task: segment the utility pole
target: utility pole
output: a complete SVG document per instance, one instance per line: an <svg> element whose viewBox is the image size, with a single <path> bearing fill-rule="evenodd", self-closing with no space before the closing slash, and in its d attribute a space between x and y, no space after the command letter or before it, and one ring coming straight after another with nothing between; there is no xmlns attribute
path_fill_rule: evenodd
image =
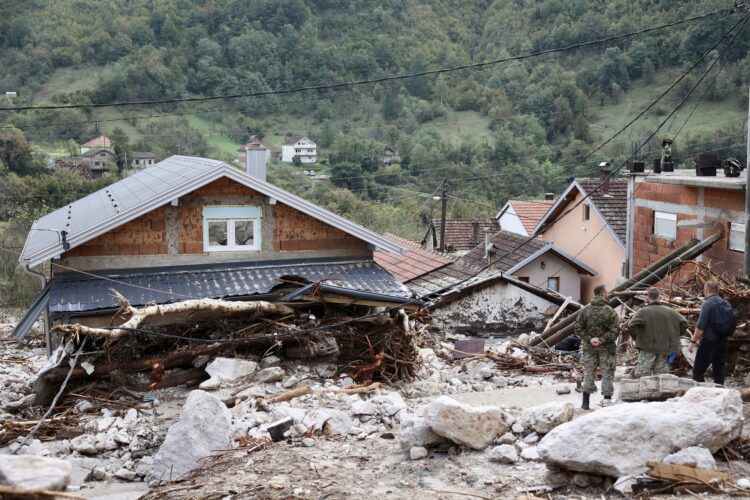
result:
<svg viewBox="0 0 750 500"><path fill-rule="evenodd" d="M445 178L442 185L441 200L441 230L440 245L439 250L441 253L445 251L445 244L446 222L447 205L448 187L448 182Z"/></svg>
<svg viewBox="0 0 750 500"><path fill-rule="evenodd" d="M748 96L749 100L748 105L748 120L747 124L748 130L747 134L746 155L746 173L745 196L745 234L744 257L744 273L745 277L750 276L750 86L748 92Z"/></svg>

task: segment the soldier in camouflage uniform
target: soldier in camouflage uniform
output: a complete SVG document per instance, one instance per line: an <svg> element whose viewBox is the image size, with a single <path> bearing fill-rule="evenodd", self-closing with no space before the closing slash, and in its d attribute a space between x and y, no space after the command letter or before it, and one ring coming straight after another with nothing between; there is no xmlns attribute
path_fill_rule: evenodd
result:
<svg viewBox="0 0 750 500"><path fill-rule="evenodd" d="M594 297L590 304L579 312L575 326L575 333L581 340L581 362L584 368L583 397L582 408L588 410L589 406L590 394L597 391L595 383L597 366L602 370L602 391L605 401L611 400L614 390L614 377L616 362L616 341L619 334L619 318L613 308L606 304L606 288L601 284L594 289Z"/></svg>

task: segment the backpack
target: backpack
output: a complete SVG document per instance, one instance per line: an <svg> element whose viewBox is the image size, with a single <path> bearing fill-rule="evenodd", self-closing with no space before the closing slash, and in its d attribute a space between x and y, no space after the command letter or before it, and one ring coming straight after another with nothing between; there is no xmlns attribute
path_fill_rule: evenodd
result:
<svg viewBox="0 0 750 500"><path fill-rule="evenodd" d="M715 305L713 312L713 320L711 324L712 331L720 338L726 338L733 335L739 320L739 313L728 301L721 299L723 300Z"/></svg>

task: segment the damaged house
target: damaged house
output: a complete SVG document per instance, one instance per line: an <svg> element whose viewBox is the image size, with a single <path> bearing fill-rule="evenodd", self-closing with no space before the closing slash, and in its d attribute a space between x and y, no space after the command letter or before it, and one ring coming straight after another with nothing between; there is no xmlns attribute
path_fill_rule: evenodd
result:
<svg viewBox="0 0 750 500"><path fill-rule="evenodd" d="M117 292L133 307L209 298L279 301L296 299L367 307L397 305L411 301L411 293L399 280L372 259L376 249L399 254L404 250L399 244L271 184L265 180L265 168L252 170L252 175L220 161L186 156L173 156L35 220L19 259L26 272L38 274L45 288L16 329L15 338L23 338L40 315L47 312L49 322L76 323L97 327L108 326L120 305ZM33 272L31 268L51 263L49 275Z"/></svg>
<svg viewBox="0 0 750 500"><path fill-rule="evenodd" d="M531 239L506 231L498 231L454 263L434 270L408 282L407 286L419 296L431 299L430 309L437 326L457 332L470 333L504 333L543 328L549 316L562 306L576 309L580 300L581 281L585 277L596 276L596 271L569 255L553 243L537 239Z"/></svg>

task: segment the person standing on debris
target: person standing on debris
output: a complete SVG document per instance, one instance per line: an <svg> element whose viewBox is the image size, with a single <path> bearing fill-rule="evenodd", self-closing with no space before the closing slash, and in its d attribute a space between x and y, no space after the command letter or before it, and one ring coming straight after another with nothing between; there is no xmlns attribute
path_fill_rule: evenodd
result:
<svg viewBox="0 0 750 500"><path fill-rule="evenodd" d="M738 313L728 302L719 295L718 282L709 279L704 286L704 300L697 323L688 348L688 352L693 352L696 346L698 346L693 368L693 380L703 382L705 372L711 365L715 384L723 385L725 380L724 369L727 353L727 340L734 332L738 319Z"/></svg>
<svg viewBox="0 0 750 500"><path fill-rule="evenodd" d="M647 290L648 304L636 312L628 323L628 330L638 350L638 359L635 373L638 378L651 375L669 373L667 357L680 349L680 337L687 329L688 325L687 320L673 309L659 302L660 294L660 289L652 287Z"/></svg>
<svg viewBox="0 0 750 500"><path fill-rule="evenodd" d="M602 284L594 288L594 297L590 304L580 311L575 326L575 332L581 341L581 361L584 371L582 408L588 410L590 402L590 395L598 390L595 384L597 366L602 370L602 393L605 401L611 400L614 390L614 378L616 363L616 341L619 334L619 318L613 308L606 304L606 289Z"/></svg>

